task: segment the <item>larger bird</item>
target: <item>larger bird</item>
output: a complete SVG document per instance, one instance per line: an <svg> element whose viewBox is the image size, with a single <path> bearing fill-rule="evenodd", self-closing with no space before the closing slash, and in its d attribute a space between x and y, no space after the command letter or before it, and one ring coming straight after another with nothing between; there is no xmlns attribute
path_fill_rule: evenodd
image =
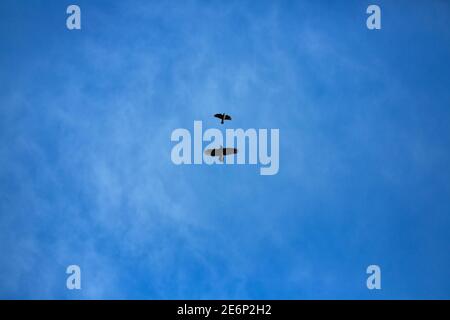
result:
<svg viewBox="0 0 450 320"><path fill-rule="evenodd" d="M222 114L215 114L214 117L221 119L221 124L224 124L224 120L232 120L230 116L224 113Z"/></svg>
<svg viewBox="0 0 450 320"><path fill-rule="evenodd" d="M220 148L210 149L206 149L204 153L209 156L215 157L219 157L219 161L222 162L224 162L224 157L227 155L237 154L238 150L235 148L225 148L221 146Z"/></svg>

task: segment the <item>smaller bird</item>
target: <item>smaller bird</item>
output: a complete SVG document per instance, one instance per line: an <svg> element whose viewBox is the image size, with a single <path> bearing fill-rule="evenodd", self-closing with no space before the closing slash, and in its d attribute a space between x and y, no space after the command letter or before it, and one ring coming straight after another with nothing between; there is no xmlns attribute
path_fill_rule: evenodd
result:
<svg viewBox="0 0 450 320"><path fill-rule="evenodd" d="M222 114L215 114L214 117L221 119L221 124L224 124L224 120L232 120L232 118L228 115L224 113Z"/></svg>

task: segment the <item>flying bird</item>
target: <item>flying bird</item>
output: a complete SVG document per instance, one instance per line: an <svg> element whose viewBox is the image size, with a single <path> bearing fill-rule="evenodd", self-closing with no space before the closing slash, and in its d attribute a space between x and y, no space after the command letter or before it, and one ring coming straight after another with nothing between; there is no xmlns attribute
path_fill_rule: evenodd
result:
<svg viewBox="0 0 450 320"><path fill-rule="evenodd" d="M221 124L225 123L224 122L224 120L232 120L230 116L224 113L222 114L215 114L214 117L221 119Z"/></svg>
<svg viewBox="0 0 450 320"><path fill-rule="evenodd" d="M220 162L224 162L224 156L233 154L237 154L238 150L235 148L224 148L221 146L220 148L212 149L207 149L205 150L205 154L209 156L218 157Z"/></svg>

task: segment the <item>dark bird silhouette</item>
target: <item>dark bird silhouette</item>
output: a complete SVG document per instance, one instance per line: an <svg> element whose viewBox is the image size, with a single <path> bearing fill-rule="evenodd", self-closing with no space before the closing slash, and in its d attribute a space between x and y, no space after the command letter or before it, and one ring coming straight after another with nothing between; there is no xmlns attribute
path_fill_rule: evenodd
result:
<svg viewBox="0 0 450 320"><path fill-rule="evenodd" d="M230 116L224 113L222 114L215 114L214 117L221 119L221 124L225 123L224 122L224 120L232 120Z"/></svg>
<svg viewBox="0 0 450 320"><path fill-rule="evenodd" d="M227 155L237 154L238 153L238 149L234 148L225 148L221 146L220 148L212 149L206 149L205 152L206 155L214 157L219 157L219 160L220 162L224 162L224 157Z"/></svg>

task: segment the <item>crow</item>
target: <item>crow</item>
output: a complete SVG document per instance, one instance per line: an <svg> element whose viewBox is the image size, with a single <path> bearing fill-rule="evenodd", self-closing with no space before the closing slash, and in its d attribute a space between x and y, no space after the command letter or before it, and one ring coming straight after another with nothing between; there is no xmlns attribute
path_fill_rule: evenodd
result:
<svg viewBox="0 0 450 320"><path fill-rule="evenodd" d="M230 116L224 113L222 114L215 114L214 117L221 119L221 124L224 124L224 120L232 120Z"/></svg>

